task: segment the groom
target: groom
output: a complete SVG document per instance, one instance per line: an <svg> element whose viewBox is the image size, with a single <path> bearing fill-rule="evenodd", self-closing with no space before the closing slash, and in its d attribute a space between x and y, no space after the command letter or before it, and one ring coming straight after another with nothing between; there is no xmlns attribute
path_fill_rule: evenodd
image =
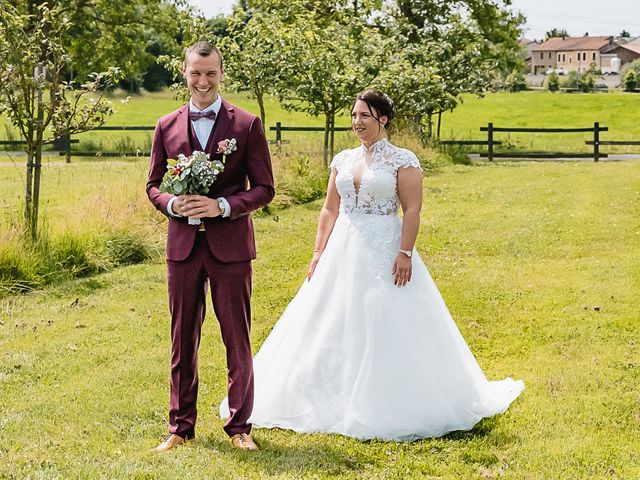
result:
<svg viewBox="0 0 640 480"><path fill-rule="evenodd" d="M160 452L171 449L194 437L197 413L198 373L198 352L202 323L205 316L206 294L210 288L214 312L219 322L226 353L228 373L228 396L230 415L223 426L234 447L246 450L258 449L249 435L252 426L248 422L253 407L253 369L249 334L250 328L251 262L255 257L254 232L250 212L267 205L274 197L274 182L267 142L259 118L221 99L218 92L223 73L223 64L221 52L211 42L198 42L187 49L182 71L191 96L190 103L159 119L155 131L146 191L152 204L169 218L166 254L172 343L170 387L169 436L153 450ZM211 158L221 158L222 154L217 152L220 141L236 139L237 149L226 156L225 166L207 196L193 195L175 196L160 192L159 187L167 168L167 159L198 150L211 154ZM188 224L187 217L202 219L200 226Z"/></svg>

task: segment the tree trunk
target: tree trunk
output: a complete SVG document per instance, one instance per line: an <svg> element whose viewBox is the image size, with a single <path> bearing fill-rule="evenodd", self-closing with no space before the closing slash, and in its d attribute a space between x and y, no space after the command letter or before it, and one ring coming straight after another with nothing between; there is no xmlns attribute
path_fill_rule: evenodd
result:
<svg viewBox="0 0 640 480"><path fill-rule="evenodd" d="M323 162L325 167L329 166L328 165L328 153L329 133L331 126L330 113L325 112L325 123L324 136L323 149L324 147L323 154Z"/></svg>
<svg viewBox="0 0 640 480"><path fill-rule="evenodd" d="M440 111L438 112L437 131L437 136L438 142L440 139L441 125L442 111Z"/></svg>
<svg viewBox="0 0 640 480"><path fill-rule="evenodd" d="M421 137L422 137L423 134L422 129L422 116L419 114L417 114L411 118L410 123L410 128L413 134L417 135Z"/></svg>
<svg viewBox="0 0 640 480"><path fill-rule="evenodd" d="M425 141L427 142L432 138L433 132L433 122L432 120L433 112L428 112L427 115L427 121L426 130Z"/></svg>
<svg viewBox="0 0 640 480"><path fill-rule="evenodd" d="M25 225L28 231L31 231L32 217L32 198L33 176L33 170L34 148L29 144L26 145L27 161L26 181L25 196L25 208L24 213L25 221Z"/></svg>
<svg viewBox="0 0 640 480"><path fill-rule="evenodd" d="M333 160L334 154L334 145L335 123L335 111L332 111L331 116L330 137L330 158L332 158Z"/></svg>
<svg viewBox="0 0 640 480"><path fill-rule="evenodd" d="M36 107L37 123L35 135L36 140L35 145L35 152L33 164L33 183L32 194L33 192L30 223L28 226L30 235L33 241L37 239L37 230L39 203L39 198L40 184L42 149L44 133L44 129L43 120L44 116L43 93L42 88L38 88L36 99L37 102ZM39 67L40 69L38 75L42 75L42 79L46 74L46 70L40 63Z"/></svg>
<svg viewBox="0 0 640 480"><path fill-rule="evenodd" d="M266 114L264 105L263 94L261 93L257 95L256 94L256 98L259 106L260 112L260 116L265 132L268 130L266 124Z"/></svg>

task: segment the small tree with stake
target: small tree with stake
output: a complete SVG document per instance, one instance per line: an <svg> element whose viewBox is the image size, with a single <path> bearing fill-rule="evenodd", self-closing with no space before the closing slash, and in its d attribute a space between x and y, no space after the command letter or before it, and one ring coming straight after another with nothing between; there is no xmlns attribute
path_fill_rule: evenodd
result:
<svg viewBox="0 0 640 480"><path fill-rule="evenodd" d="M64 40L66 32L72 27L61 8L46 3L32 4L27 13L20 11L10 1L0 0L0 10L4 12L0 19L0 114L5 114L20 133L24 141L24 149L27 155L24 215L26 230L31 239L37 239L37 230L42 146L60 136L75 134L89 130L103 124L112 112L111 104L104 99L107 88L119 79L120 74L118 68L110 68L107 72L92 74L90 80L79 85L64 80L64 73L70 60Z"/></svg>

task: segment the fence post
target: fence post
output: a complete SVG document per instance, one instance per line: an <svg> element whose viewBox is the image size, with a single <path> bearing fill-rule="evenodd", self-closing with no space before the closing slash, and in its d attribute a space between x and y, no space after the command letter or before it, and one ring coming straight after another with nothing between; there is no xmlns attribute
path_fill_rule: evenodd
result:
<svg viewBox="0 0 640 480"><path fill-rule="evenodd" d="M594 162L598 162L600 153L599 150L599 122L594 122Z"/></svg>
<svg viewBox="0 0 640 480"><path fill-rule="evenodd" d="M488 160L492 162L494 153L493 148L493 123L489 121L487 129L488 141Z"/></svg>
<svg viewBox="0 0 640 480"><path fill-rule="evenodd" d="M276 122L276 139L275 139L277 144L280 145L282 139L281 138L281 122Z"/></svg>

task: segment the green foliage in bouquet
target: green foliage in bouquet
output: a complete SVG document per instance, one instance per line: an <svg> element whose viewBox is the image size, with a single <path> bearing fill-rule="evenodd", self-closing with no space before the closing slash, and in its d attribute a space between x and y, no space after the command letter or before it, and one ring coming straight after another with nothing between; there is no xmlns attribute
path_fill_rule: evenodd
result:
<svg viewBox="0 0 640 480"><path fill-rule="evenodd" d="M202 195L208 193L211 186L215 181L218 174L224 170L224 164L217 160L210 161L208 155L200 151L196 151L188 157L182 154L178 155L178 159L168 159L168 167L160 186L160 190L165 193L169 193L177 195L190 194Z"/></svg>

